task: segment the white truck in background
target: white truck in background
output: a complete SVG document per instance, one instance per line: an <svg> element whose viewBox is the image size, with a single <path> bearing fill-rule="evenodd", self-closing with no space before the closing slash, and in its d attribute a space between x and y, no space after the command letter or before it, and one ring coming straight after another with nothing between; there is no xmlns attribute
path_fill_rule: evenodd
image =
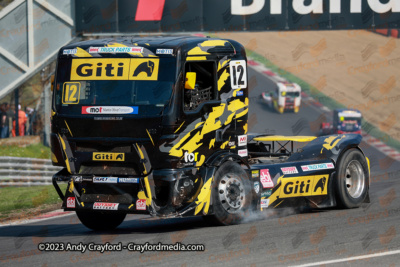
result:
<svg viewBox="0 0 400 267"><path fill-rule="evenodd" d="M282 114L286 111L293 111L294 113L298 113L301 103L301 88L298 84L294 83L286 82L278 82L275 91L265 92L262 93L262 98L266 101L270 108L274 108L278 112Z"/></svg>

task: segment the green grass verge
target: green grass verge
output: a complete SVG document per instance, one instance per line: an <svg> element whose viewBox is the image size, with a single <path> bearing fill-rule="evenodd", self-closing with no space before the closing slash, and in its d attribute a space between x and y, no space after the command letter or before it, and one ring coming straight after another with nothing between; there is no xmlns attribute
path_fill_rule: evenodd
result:
<svg viewBox="0 0 400 267"><path fill-rule="evenodd" d="M36 158L45 159L50 159L51 153L51 152L50 148L45 146L41 144L34 144L24 147L19 147L15 145L4 145L0 147L0 156L22 157Z"/></svg>
<svg viewBox="0 0 400 267"><path fill-rule="evenodd" d="M45 186L21 187L8 187L0 188L0 219L8 218L12 218L14 214L18 214L22 212L25 214L29 213L30 210L35 210L34 213L38 213L50 205L59 204L60 208L62 202L52 184ZM63 183L64 184L59 184L61 189L64 194L68 185Z"/></svg>
<svg viewBox="0 0 400 267"><path fill-rule="evenodd" d="M338 102L321 92L316 88L298 77L287 71L275 65L270 61L259 54L253 51L246 49L246 53L248 57L259 62L263 64L277 74L291 82L299 84L304 92L311 96L325 106L331 109L340 108L346 108L346 106ZM390 146L400 151L400 141L396 140L386 133L382 132L378 128L367 121L364 118L362 127L365 132L378 139Z"/></svg>

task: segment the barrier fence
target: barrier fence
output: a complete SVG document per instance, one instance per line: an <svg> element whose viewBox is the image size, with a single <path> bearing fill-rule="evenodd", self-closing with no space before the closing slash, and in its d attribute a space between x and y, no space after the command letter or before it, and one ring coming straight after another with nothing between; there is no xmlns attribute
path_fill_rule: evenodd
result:
<svg viewBox="0 0 400 267"><path fill-rule="evenodd" d="M51 161L46 159L39 159L16 157L0 157L0 187L13 186L27 186L48 185L52 184L51 181L53 175L62 168L57 166L52 166Z"/></svg>

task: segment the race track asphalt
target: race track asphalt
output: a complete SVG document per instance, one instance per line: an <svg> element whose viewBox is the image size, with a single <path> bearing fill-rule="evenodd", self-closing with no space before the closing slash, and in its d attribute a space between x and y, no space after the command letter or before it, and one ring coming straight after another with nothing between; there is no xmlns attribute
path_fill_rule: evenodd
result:
<svg viewBox="0 0 400 267"><path fill-rule="evenodd" d="M200 218L181 218L161 220L139 215L129 215L122 225L115 231L96 233L82 226L75 215L66 216L33 223L0 227L0 265L41 266L93 265L100 266L145 266L149 265L176 266L287 266L316 263L321 264L333 263L329 266L377 266L394 266L399 264L400 230L399 224L400 218L400 163L392 160L368 144L362 144L362 148L371 160L371 182L370 191L371 203L363 204L360 208L348 210L334 209L307 211L297 214L294 210L268 211L255 215L246 224L222 227L209 226ZM262 91L274 90L274 84L265 76L249 68L249 82L252 87L249 94L250 102L250 116L249 120L250 132L265 132L271 134L296 135L315 135L324 110L304 100L299 113L278 114L268 109L259 97ZM74 244L89 243L103 244L107 242L113 244L133 242L137 244L152 243L172 244L179 242L186 244L204 244L206 250L199 252L131 252L126 250L119 252L40 252L37 245L44 242L61 242ZM370 258L362 257L351 261L347 258L370 254Z"/></svg>

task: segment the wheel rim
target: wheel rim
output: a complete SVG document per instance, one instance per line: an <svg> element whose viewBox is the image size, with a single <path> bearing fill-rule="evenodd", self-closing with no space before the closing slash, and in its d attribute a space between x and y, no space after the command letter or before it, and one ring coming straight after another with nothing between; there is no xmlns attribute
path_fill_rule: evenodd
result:
<svg viewBox="0 0 400 267"><path fill-rule="evenodd" d="M352 198L357 198L361 196L364 190L365 184L365 175L363 171L363 169L359 161L353 160L347 165L345 177L345 182L346 188L349 194Z"/></svg>
<svg viewBox="0 0 400 267"><path fill-rule="evenodd" d="M220 202L225 210L229 213L235 213L242 209L245 199L245 190L244 185L236 175L230 174L226 174L220 181L218 187L218 193Z"/></svg>

